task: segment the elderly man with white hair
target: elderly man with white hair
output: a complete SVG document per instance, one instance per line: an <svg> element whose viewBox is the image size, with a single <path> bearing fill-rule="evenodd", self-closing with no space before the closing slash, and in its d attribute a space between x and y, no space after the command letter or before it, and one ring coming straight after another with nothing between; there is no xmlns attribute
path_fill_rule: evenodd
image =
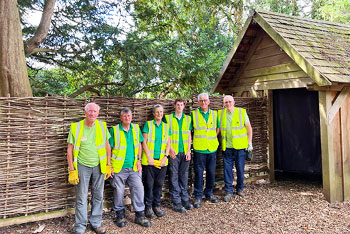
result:
<svg viewBox="0 0 350 234"><path fill-rule="evenodd" d="M71 124L68 139L67 157L69 170L69 183L74 184L76 193L75 222L74 231L78 234L84 233L87 225L88 192L90 180L92 184L91 189L92 198L91 199L91 214L89 220L94 231L98 234L102 234L106 232L102 225L103 201L104 181L111 176L111 152L109 142L110 135L107 129L106 123L97 119L100 108L96 103L88 103L85 107L85 119Z"/></svg>
<svg viewBox="0 0 350 234"><path fill-rule="evenodd" d="M206 186L204 192L205 198L212 203L217 203L218 199L213 195L213 191L215 179L216 159L216 153L219 143L217 137L220 128L218 118L217 112L209 109L210 100L208 93L202 93L198 95L199 108L193 111L191 115L194 132L193 138L194 158L195 181L194 182L194 195L195 199L194 204L194 208L199 208L201 205L203 189L203 175L205 169L206 171Z"/></svg>
<svg viewBox="0 0 350 234"><path fill-rule="evenodd" d="M235 163L237 174L237 179L236 192L239 196L244 197L243 189L244 187L244 169L247 151L253 151L252 140L252 136L253 134L252 129L246 110L242 108L235 107L234 97L227 95L223 98L224 104L224 109L218 112L221 128L222 151L224 166L224 179L225 185L224 189L226 193L223 200L227 202L231 201L233 194L233 163Z"/></svg>

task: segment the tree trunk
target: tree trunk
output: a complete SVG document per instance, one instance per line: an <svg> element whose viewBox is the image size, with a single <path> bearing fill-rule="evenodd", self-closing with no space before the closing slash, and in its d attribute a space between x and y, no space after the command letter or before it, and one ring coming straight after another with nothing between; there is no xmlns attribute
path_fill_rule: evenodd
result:
<svg viewBox="0 0 350 234"><path fill-rule="evenodd" d="M0 3L0 96L14 96L19 97L32 96L32 91L29 82L25 58L22 34L18 9L17 4L17 0L1 0Z"/></svg>

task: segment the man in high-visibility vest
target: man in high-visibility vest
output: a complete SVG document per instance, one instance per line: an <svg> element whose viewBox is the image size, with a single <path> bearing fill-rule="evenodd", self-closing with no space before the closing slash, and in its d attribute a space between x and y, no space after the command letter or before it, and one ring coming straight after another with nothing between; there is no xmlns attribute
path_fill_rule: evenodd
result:
<svg viewBox="0 0 350 234"><path fill-rule="evenodd" d="M163 105L157 104L153 107L153 111L154 120L148 121L144 124L143 133L144 140L142 143L144 150L142 156L143 179L145 190L145 203L146 209L145 213L147 218L152 218L156 216L161 217L166 214L160 209L160 205L162 190L162 188L166 174L170 147L170 137L171 133L167 123L162 122L163 114Z"/></svg>
<svg viewBox="0 0 350 234"><path fill-rule="evenodd" d="M233 163L235 163L237 174L237 184L235 189L237 194L242 197L244 197L243 189L244 187L244 169L247 151L253 151L252 140L253 132L246 110L242 108L238 108L234 106L235 102L233 97L229 95L226 95L223 100L225 109L221 110L218 112L221 129L222 151L224 167L224 177L225 187L224 187L226 194L223 199L223 200L227 202L231 201L233 194Z"/></svg>
<svg viewBox="0 0 350 234"><path fill-rule="evenodd" d="M194 159L195 178L194 185L194 195L195 199L193 207L198 208L201 206L203 185L203 175L205 169L206 171L206 186L204 191L205 199L213 203L217 203L218 199L213 195L213 191L215 179L216 159L216 153L219 143L217 137L220 128L218 120L217 112L209 109L210 100L208 93L203 93L198 95L199 108L193 111L191 116L193 125L194 133L193 137Z"/></svg>
<svg viewBox="0 0 350 234"><path fill-rule="evenodd" d="M191 117L183 113L185 106L185 99L175 99L174 106L175 112L172 113L166 116L166 120L169 127L171 131L171 143L169 163L169 176L170 184L169 191L172 197L173 209L177 212L183 213L187 210L193 209L193 205L190 203L187 189L188 185L188 171L191 158Z"/></svg>
<svg viewBox="0 0 350 234"><path fill-rule="evenodd" d="M105 229L101 226L103 209L103 201L104 181L111 176L111 161L110 146L108 140L110 136L105 122L97 120L100 108L96 103L88 103L85 107L85 119L71 124L68 139L67 157L69 170L69 183L74 184L76 193L75 222L74 231L79 234L84 233L88 222L87 216L89 180L92 180L91 192L92 196L91 203L91 214L89 220L94 231L99 234L105 233Z"/></svg>
<svg viewBox="0 0 350 234"><path fill-rule="evenodd" d="M122 108L120 115L121 123L111 128L110 131L111 137L109 141L112 148L112 156L111 160L112 166L112 176L113 178L111 184L113 188L113 209L116 213L116 223L118 227L125 227L126 225L124 201L124 196L125 184L128 184L130 190L132 203L135 211L135 217L134 222L145 227L150 227L151 223L145 218L144 209L145 211L144 198L144 188L142 182L142 173L141 158L142 148L141 143L144 139L138 124L131 123L132 119L132 111L128 108Z"/></svg>

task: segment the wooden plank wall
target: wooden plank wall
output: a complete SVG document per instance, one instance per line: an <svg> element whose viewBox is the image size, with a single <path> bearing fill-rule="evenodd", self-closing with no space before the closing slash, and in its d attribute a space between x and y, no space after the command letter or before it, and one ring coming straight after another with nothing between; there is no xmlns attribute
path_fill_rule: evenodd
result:
<svg viewBox="0 0 350 234"><path fill-rule="evenodd" d="M243 73L237 80L231 90L236 96L252 96L250 91L251 87L256 91L276 89L295 88L307 87L308 84L314 83L308 76L276 43L272 38L262 31L262 40L251 57ZM258 92L258 95L267 95L267 93Z"/></svg>
<svg viewBox="0 0 350 234"><path fill-rule="evenodd" d="M320 114L321 134L322 162L323 192L327 200L332 203L342 201L346 201L350 200L350 120L350 94L346 97L332 121L331 123L328 123L328 114L336 98L340 92L330 91L320 91L319 94Z"/></svg>

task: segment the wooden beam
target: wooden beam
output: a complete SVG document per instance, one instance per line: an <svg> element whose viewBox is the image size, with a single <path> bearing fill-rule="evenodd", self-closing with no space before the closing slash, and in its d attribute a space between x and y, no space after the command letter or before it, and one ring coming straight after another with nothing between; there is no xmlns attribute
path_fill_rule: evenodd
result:
<svg viewBox="0 0 350 234"><path fill-rule="evenodd" d="M275 171L274 160L274 134L273 111L273 92L274 91L270 90L268 92L268 134L269 138L268 153L269 171L269 174L270 182L274 182L275 178L275 174L274 169Z"/></svg>
<svg viewBox="0 0 350 234"><path fill-rule="evenodd" d="M31 222L35 222L43 220L56 218L65 216L69 214L73 214L75 213L75 209L73 208L69 208L71 209L61 210L57 210L55 211L42 213L25 216L9 218L4 219L0 219L0 227L3 227L17 224L21 224Z"/></svg>
<svg viewBox="0 0 350 234"><path fill-rule="evenodd" d="M266 90L275 89L281 89L298 88L302 88L307 87L307 86L311 81L311 79L309 78L297 78L299 79L288 80L272 81L268 82L264 82L256 83L253 85L256 90L263 90L268 89Z"/></svg>
<svg viewBox="0 0 350 234"><path fill-rule="evenodd" d="M236 92L242 89L245 90L249 90L251 86L256 90L266 90L279 89L300 88L305 88L311 83L309 82L314 82L309 78L300 78L298 79L294 79L290 81L284 80L273 81L267 82L256 83L252 85L249 84L247 85L238 86L234 87L230 87L225 89L225 93Z"/></svg>
<svg viewBox="0 0 350 234"><path fill-rule="evenodd" d="M240 86L244 84L249 84L251 85L257 82L261 83L262 82L276 81L281 80L285 80L285 82L291 82L288 80L291 80L301 78L308 78L308 76L305 72L300 70L301 71L290 72L277 74L265 75L257 77L247 78L243 78L238 81L236 85L238 85ZM314 81L310 79L310 83Z"/></svg>
<svg viewBox="0 0 350 234"><path fill-rule="evenodd" d="M252 20L252 16L250 16L246 21L244 26L237 37L232 49L231 50L227 57L227 58L221 68L219 75L214 84L211 90L211 92L216 92L216 89L220 81L226 70L232 59L242 40Z"/></svg>
<svg viewBox="0 0 350 234"><path fill-rule="evenodd" d="M331 127L328 122L327 114L331 107L332 99L330 91L319 91L319 103L320 125L321 141L322 163L322 167L323 189L323 193L327 201L332 203L336 202L335 168L334 156L333 147L333 131Z"/></svg>
<svg viewBox="0 0 350 234"><path fill-rule="evenodd" d="M320 86L330 85L332 83L331 82L320 74L317 69L316 69L302 56L296 51L294 47L289 44L280 34L276 32L274 28L259 15L259 13L255 13L254 19L270 36L289 56L302 70L306 73Z"/></svg>
<svg viewBox="0 0 350 234"><path fill-rule="evenodd" d="M323 86L318 86L317 84L313 84L307 87L307 89L311 91L341 91L343 89L344 85L339 85Z"/></svg>
<svg viewBox="0 0 350 234"><path fill-rule="evenodd" d="M330 125L336 114L337 114L340 107L345 99L348 95L350 91L350 87L344 87L340 93L336 98L335 102L334 103L330 109L327 114L328 120L328 124Z"/></svg>
<svg viewBox="0 0 350 234"><path fill-rule="evenodd" d="M348 95L341 108L341 129L342 135L341 133L342 139L341 137L342 151L342 161L343 181L343 185L344 201L350 201L350 120L349 122L350 116L350 96Z"/></svg>
<svg viewBox="0 0 350 234"><path fill-rule="evenodd" d="M302 69L298 66L293 62L294 63L290 63L278 65L270 67L261 68L252 70L246 71L245 70L241 77L251 77L267 75L283 73L288 72L299 71Z"/></svg>
<svg viewBox="0 0 350 234"><path fill-rule="evenodd" d="M329 126L333 133L332 134L333 147L332 149L333 153L334 169L334 180L333 178L334 184L334 198L336 202L340 202L344 201L343 188L343 168L342 163L343 165L342 152L342 141L341 122L340 115L336 114L332 122ZM331 95L332 102L336 99L338 92L333 92L332 90Z"/></svg>

